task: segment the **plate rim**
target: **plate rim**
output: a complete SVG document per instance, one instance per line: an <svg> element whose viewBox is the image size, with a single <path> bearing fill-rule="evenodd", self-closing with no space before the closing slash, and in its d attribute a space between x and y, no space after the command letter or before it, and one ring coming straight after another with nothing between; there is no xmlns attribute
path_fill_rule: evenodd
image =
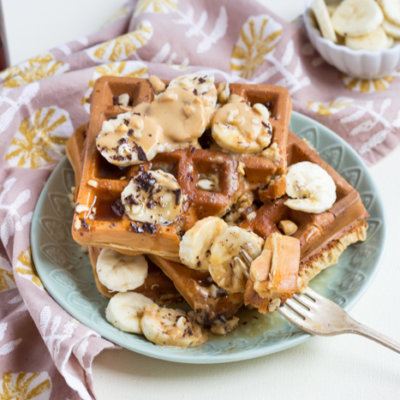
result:
<svg viewBox="0 0 400 400"><path fill-rule="evenodd" d="M184 352L176 354L160 351L163 347L154 345L154 348L149 349L132 346L128 347L110 333L97 326L90 320L76 316L69 303L56 293L52 287L48 288L45 282L44 270L37 266L42 262L36 251L34 232L39 225L39 212L46 197L47 189L53 176L61 169L67 158L63 157L52 171L42 189L35 206L30 229L30 241L32 253L32 258L39 276L46 291L55 302L74 318L87 327L97 333L103 338L110 341L116 345L146 356L166 361L191 364L215 364L248 360L264 356L288 349L304 342L313 336L304 332L294 337L286 338L283 342L279 342L260 348L245 349L236 353L211 355L207 354L203 356L201 354L184 356ZM324 133L346 148L358 162L361 166L362 170L367 172L368 182L375 196L379 211L382 215L381 238L382 243L372 270L354 296L345 304L344 309L349 310L360 300L375 278L379 268L382 263L382 258L385 251L387 242L386 237L387 232L385 211L380 193L365 163L352 147L332 130L315 120L303 114L292 110L291 121L293 117L300 121L323 129Z"/></svg>

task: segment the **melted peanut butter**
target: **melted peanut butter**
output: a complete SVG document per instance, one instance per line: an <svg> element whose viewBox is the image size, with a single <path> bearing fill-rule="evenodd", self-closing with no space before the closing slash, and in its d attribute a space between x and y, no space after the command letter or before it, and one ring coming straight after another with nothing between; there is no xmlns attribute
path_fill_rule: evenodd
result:
<svg viewBox="0 0 400 400"><path fill-rule="evenodd" d="M204 106L200 98L191 92L180 88L170 88L159 97L152 102L149 109L148 115L156 120L163 127L163 134L166 141L183 142L190 142L201 136L206 127L206 120Z"/></svg>

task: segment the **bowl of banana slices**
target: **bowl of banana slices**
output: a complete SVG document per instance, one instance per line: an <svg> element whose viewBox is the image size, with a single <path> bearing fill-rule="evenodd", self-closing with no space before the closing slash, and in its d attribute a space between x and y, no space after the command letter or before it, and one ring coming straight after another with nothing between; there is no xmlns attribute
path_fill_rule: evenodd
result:
<svg viewBox="0 0 400 400"><path fill-rule="evenodd" d="M344 0L340 1L326 0L311 0L303 17L305 26L309 39L324 60L342 72L354 77L364 79L373 79L380 78L390 75L400 67L400 0Z"/></svg>

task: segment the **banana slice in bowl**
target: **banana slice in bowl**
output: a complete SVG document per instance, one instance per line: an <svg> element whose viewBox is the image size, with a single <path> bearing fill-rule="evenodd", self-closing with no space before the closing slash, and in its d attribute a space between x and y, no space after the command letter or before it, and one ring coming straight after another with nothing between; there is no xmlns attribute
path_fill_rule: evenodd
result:
<svg viewBox="0 0 400 400"><path fill-rule="evenodd" d="M309 0L307 9L303 15L303 20L307 34L312 44L326 62L334 66L340 71L352 77L363 79L378 79L391 75L400 68L400 47L395 40L400 33L400 6L396 0L350 0L336 1L334 7L326 6L325 0ZM327 25L332 25L338 41L335 42L331 31Z"/></svg>

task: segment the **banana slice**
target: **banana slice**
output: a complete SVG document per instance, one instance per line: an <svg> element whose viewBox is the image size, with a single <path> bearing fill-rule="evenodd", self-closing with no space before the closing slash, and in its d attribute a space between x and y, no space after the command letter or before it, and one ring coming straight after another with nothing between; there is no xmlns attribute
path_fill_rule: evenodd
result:
<svg viewBox="0 0 400 400"><path fill-rule="evenodd" d="M141 171L131 179L129 183L124 189L121 194L121 200L125 208L125 211L129 218L136 221L154 224L167 224L171 223L181 214L182 208L183 198L181 189L176 179L172 174L159 170Z"/></svg>
<svg viewBox="0 0 400 400"><path fill-rule="evenodd" d="M359 36L346 36L345 41L346 46L355 50L380 50L388 48L392 46L393 42L393 38L387 36L383 28L379 26L377 29L365 35Z"/></svg>
<svg viewBox="0 0 400 400"><path fill-rule="evenodd" d="M324 0L314 0L311 6L318 24L320 30L323 37L336 43L337 42L337 38L334 30L332 24L328 9L326 5Z"/></svg>
<svg viewBox="0 0 400 400"><path fill-rule="evenodd" d="M191 268L197 270L208 271L208 266L209 250L216 237L223 233L227 229L228 225L225 221L217 217L211 216L198 221L197 221L195 225L187 231L182 238L179 249L179 256L182 263Z"/></svg>
<svg viewBox="0 0 400 400"><path fill-rule="evenodd" d="M159 307L156 303L144 309L143 316L140 323L144 336L150 341L158 345L186 347L193 347L201 345L207 341L207 337L200 326L183 311L167 308Z"/></svg>
<svg viewBox="0 0 400 400"><path fill-rule="evenodd" d="M101 131L96 138L96 146L98 150L106 160L112 164L123 167L140 163L154 158L158 151L159 144L162 139L162 129L155 119L150 118L135 111L118 114L115 119L110 119L103 122Z"/></svg>
<svg viewBox="0 0 400 400"><path fill-rule="evenodd" d="M143 285L148 273L148 264L144 256L141 255L133 256L121 254L113 250L104 248L101 251L97 260L96 267L97 276L101 283L111 291L124 292L135 289Z"/></svg>
<svg viewBox="0 0 400 400"><path fill-rule="evenodd" d="M367 34L377 29L383 20L383 14L380 8L374 0L345 0L339 4L332 17L332 23L333 27L337 33L343 36L358 36Z"/></svg>
<svg viewBox="0 0 400 400"><path fill-rule="evenodd" d="M253 232L250 232L236 226L229 226L223 233L216 238L210 250L209 263L209 271L215 283L229 293L239 293L244 291L245 286L248 276L248 269L243 262L234 257L239 256L240 250L245 250L252 259L256 258L261 252L264 240Z"/></svg>
<svg viewBox="0 0 400 400"><path fill-rule="evenodd" d="M124 293L118 293L111 298L107 306L105 315L107 320L118 329L126 332L142 334L142 330L140 325L140 321L142 317L144 308L152 305L153 301L139 293L129 292Z"/></svg>
<svg viewBox="0 0 400 400"><path fill-rule="evenodd" d="M209 125L211 118L212 114L214 113L217 102L217 90L214 81L214 76L206 74L192 73L194 74L189 74L178 77L172 80L168 86L168 89L173 88L181 88L191 92L195 95L199 97L203 104L205 108L207 122L207 126Z"/></svg>
<svg viewBox="0 0 400 400"><path fill-rule="evenodd" d="M385 19L382 24L382 26L387 35L388 35L396 39L400 39L400 25L393 23L390 21L386 19Z"/></svg>
<svg viewBox="0 0 400 400"><path fill-rule="evenodd" d="M291 199L285 201L285 205L292 209L310 213L321 213L329 209L334 203L336 199L336 187L334 182L330 175L325 170L315 163L305 161L294 164L289 167L286 180L287 184L286 193Z"/></svg>
<svg viewBox="0 0 400 400"><path fill-rule="evenodd" d="M378 1L381 6L386 17L391 21L396 24L400 24L400 2L397 0L378 0Z"/></svg>
<svg viewBox="0 0 400 400"><path fill-rule="evenodd" d="M243 153L259 153L270 145L272 137L272 127L269 121L269 110L263 105L258 103L250 107L244 98L233 93L230 98L228 103L215 112L212 122L212 136L219 146L234 152Z"/></svg>

